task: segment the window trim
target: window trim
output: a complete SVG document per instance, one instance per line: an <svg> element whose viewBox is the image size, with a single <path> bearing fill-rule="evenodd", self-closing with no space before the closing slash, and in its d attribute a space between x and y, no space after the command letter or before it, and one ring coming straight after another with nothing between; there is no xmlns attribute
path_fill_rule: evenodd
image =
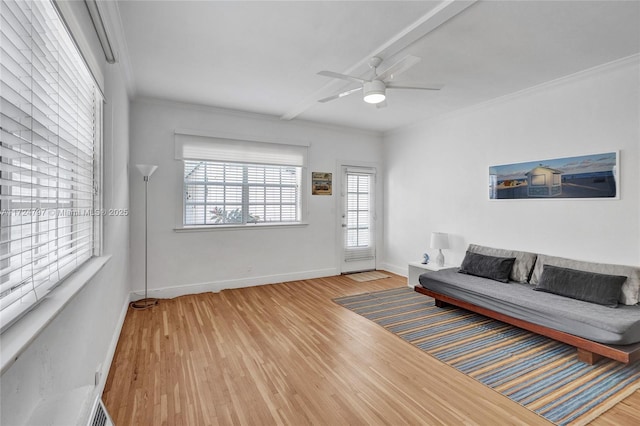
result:
<svg viewBox="0 0 640 426"><path fill-rule="evenodd" d="M65 308L84 287L98 274L111 259L111 255L90 258L59 284L56 288L37 304L26 314L17 320L0 335L0 374L4 374L30 345Z"/></svg>
<svg viewBox="0 0 640 426"><path fill-rule="evenodd" d="M255 230L260 229L262 230L282 228L302 228L308 226L310 223L306 222L284 223L254 223L243 225L196 225L192 226L190 225L179 227L172 229L176 232L196 232L219 231L250 230Z"/></svg>

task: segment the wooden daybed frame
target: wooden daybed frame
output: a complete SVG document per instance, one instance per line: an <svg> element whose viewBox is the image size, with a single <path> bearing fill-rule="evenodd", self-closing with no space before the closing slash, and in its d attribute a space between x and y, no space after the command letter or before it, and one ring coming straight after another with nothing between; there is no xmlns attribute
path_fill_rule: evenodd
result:
<svg viewBox="0 0 640 426"><path fill-rule="evenodd" d="M417 292L429 296L435 299L435 305L439 307L445 307L448 305L453 305L515 326L556 340L567 344L576 347L579 360L588 364L594 364L603 357L609 358L626 364L634 361L640 359L640 343L628 345L609 345L593 341L543 326L508 316L504 314L444 295L438 293L418 285L413 288Z"/></svg>

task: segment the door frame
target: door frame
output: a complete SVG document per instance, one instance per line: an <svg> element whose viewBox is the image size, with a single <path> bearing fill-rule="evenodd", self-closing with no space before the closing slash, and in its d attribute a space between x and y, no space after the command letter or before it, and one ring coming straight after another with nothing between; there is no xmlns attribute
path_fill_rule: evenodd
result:
<svg viewBox="0 0 640 426"><path fill-rule="evenodd" d="M384 253L383 246L383 220L382 216L384 199L383 200L382 169L380 163L374 162L369 162L345 160L338 160L336 163L336 170L334 183L336 192L335 209L335 218L336 224L335 228L336 236L336 269L338 274L343 273L342 267L344 256L344 247L342 223L343 181L343 167L358 167L374 169L375 173L374 208L373 214L374 230L375 252L375 267L377 270L382 263L381 258L381 253Z"/></svg>

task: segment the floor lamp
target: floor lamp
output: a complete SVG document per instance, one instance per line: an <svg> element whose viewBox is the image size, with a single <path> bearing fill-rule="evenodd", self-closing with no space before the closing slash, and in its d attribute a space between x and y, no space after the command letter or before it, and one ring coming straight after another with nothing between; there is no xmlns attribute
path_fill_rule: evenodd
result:
<svg viewBox="0 0 640 426"><path fill-rule="evenodd" d="M147 298L148 284L148 253L147 255L148 247L148 184L150 176L153 174L158 167L157 165L137 164L136 166L144 178L145 186L145 221L144 230L145 228L144 241L145 247L144 251L145 255L144 274L144 283L145 285L144 298L140 300L131 303L131 307L135 309L146 309L158 304L158 299L154 298Z"/></svg>

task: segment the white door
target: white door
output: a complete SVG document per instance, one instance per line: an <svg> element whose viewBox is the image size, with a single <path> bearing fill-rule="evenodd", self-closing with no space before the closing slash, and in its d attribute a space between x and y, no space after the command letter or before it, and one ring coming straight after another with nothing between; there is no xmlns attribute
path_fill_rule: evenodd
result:
<svg viewBox="0 0 640 426"><path fill-rule="evenodd" d="M341 217L343 253L340 272L345 273L371 270L375 270L376 266L375 233L375 218L374 198L375 190L375 168L347 167L342 169L342 217Z"/></svg>

